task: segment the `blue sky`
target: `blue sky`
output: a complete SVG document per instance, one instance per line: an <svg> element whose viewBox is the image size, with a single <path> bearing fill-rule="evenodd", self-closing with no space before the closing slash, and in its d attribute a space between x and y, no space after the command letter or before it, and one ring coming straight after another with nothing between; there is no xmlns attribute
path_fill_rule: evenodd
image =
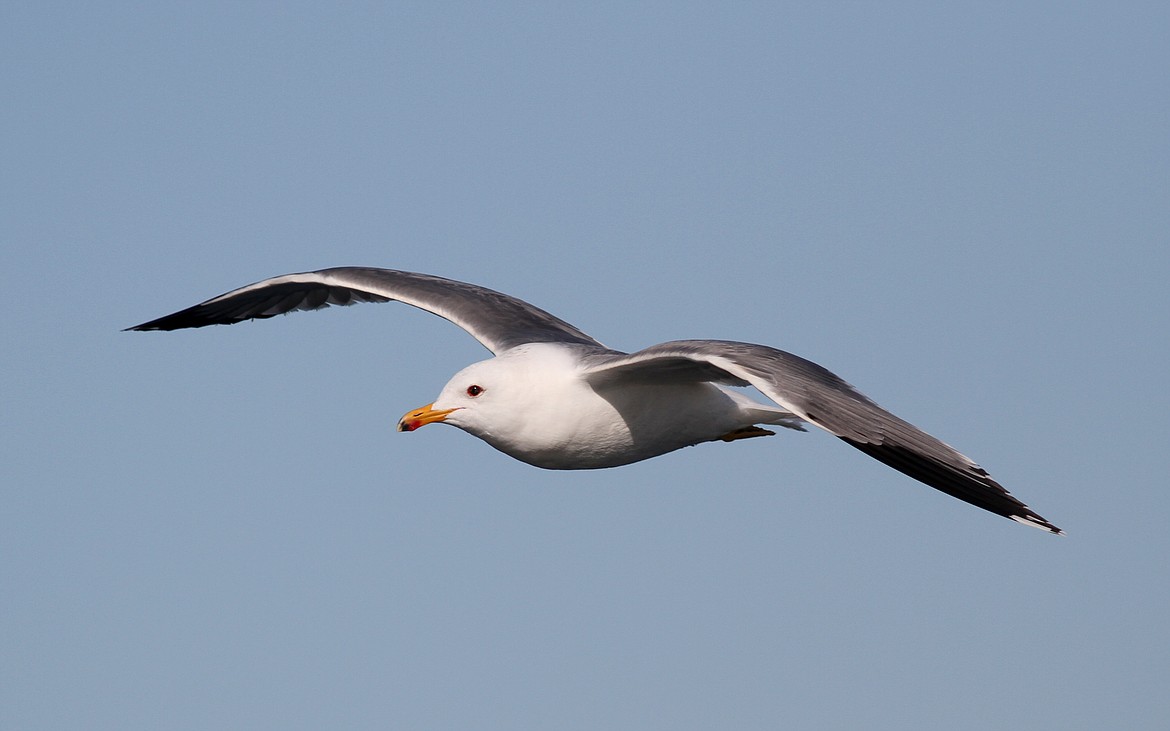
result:
<svg viewBox="0 0 1170 731"><path fill-rule="evenodd" d="M1170 672L1170 497L1165 487L1170 321L1170 98L1164 85L1170 12L1160 3L1009 3L171 4L6 3L0 13L1 284L7 297L0 389L0 726L7 728L815 729L1164 728ZM336 265L387 266L473 281L528 299L620 350L688 336L736 339L775 345L828 366L891 410L962 449L1069 536L1058 539L985 513L913 482L821 432L701 446L621 469L557 474L514 462L454 428L394 433L397 416L432 399L451 374L487 352L454 326L401 305L370 305L197 331L140 334L121 329L266 276Z"/></svg>

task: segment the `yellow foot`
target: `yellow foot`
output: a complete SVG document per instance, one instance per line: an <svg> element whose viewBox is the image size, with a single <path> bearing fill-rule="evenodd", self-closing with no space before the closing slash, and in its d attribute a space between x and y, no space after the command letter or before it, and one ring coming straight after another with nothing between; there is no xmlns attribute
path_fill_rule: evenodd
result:
<svg viewBox="0 0 1170 731"><path fill-rule="evenodd" d="M721 440L725 442L730 442L735 440L748 438L774 435L774 432L754 426L748 426L728 433L719 438Z"/></svg>

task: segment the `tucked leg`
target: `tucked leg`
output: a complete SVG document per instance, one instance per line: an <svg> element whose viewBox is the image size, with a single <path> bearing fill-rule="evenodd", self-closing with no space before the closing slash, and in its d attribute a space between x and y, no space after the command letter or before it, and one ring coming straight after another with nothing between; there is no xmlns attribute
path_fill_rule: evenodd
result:
<svg viewBox="0 0 1170 731"><path fill-rule="evenodd" d="M748 426L728 433L718 438L722 441L729 442L741 439L774 435L776 433L756 426Z"/></svg>

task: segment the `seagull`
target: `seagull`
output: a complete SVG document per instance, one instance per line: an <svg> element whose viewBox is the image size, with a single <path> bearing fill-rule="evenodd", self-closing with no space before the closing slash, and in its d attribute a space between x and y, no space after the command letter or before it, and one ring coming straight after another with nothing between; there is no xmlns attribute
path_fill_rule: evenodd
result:
<svg viewBox="0 0 1170 731"><path fill-rule="evenodd" d="M494 355L457 372L432 403L404 414L396 428L407 433L434 422L456 426L512 457L540 468L564 470L610 468L641 461L696 444L774 435L761 424L804 431L803 424L817 426L879 461L931 487L1000 516L1056 534L1064 533L1010 494L981 467L955 449L887 411L838 376L816 363L765 345L719 340L681 340L658 344L630 354L610 349L574 326L522 300L484 287L427 274L368 267L338 267L269 278L228 292L188 308L129 328L133 331L174 330L268 318L287 313L364 302L397 301L433 313L464 329ZM752 386L774 403L763 404L732 388Z"/></svg>

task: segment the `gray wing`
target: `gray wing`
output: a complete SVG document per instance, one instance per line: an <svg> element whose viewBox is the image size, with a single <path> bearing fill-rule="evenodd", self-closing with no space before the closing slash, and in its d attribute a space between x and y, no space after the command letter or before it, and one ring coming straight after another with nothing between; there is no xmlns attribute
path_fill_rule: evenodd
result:
<svg viewBox="0 0 1170 731"><path fill-rule="evenodd" d="M348 305L360 302L400 301L438 315L461 327L494 353L498 354L518 345L533 342L562 342L602 347L600 343L566 322L521 300L487 288L435 276L379 268L339 267L317 271L278 276L236 289L178 312L129 328L136 331L193 328L217 324L231 324L251 319L262 319L299 310L314 310L333 305Z"/></svg>
<svg viewBox="0 0 1170 731"><path fill-rule="evenodd" d="M936 489L991 512L1054 533L1063 532L1012 496L978 465L952 447L883 409L832 372L798 356L762 345L724 341L690 340L665 343L628 355L598 355L587 358L586 377L595 384L610 379L652 379L659 374L672 381L684 378L738 385L751 384L776 403L880 461Z"/></svg>

